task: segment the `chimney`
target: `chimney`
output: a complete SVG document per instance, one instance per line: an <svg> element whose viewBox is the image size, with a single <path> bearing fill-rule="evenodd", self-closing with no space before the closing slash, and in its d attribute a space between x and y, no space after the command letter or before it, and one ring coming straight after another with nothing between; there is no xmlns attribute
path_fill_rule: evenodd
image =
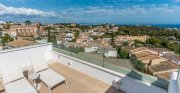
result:
<svg viewBox="0 0 180 93"><path fill-rule="evenodd" d="M158 52L158 56L163 56L163 50L162 50Z"/></svg>

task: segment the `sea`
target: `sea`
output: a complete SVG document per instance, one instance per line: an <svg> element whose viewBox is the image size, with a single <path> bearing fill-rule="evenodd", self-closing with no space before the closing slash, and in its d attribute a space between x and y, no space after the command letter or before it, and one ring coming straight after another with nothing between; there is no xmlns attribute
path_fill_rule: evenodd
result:
<svg viewBox="0 0 180 93"><path fill-rule="evenodd" d="M179 29L180 28L180 24L153 24L150 26L154 26L166 28L178 28Z"/></svg>
<svg viewBox="0 0 180 93"><path fill-rule="evenodd" d="M111 24L122 25L126 25L133 26L131 25L142 26L140 25L147 26L152 26L164 28L175 28L180 29L180 24L119 24L113 23ZM102 23L79 23L82 25L100 25Z"/></svg>

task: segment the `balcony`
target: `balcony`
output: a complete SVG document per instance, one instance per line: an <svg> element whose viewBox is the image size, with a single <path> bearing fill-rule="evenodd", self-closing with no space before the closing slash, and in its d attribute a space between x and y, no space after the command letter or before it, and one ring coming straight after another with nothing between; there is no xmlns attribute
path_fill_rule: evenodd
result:
<svg viewBox="0 0 180 93"><path fill-rule="evenodd" d="M67 52L68 51L52 49L52 45L50 44L40 44L42 45L37 45L25 47L6 50L0 52L0 64L4 62L9 59L13 59L18 61L21 65L21 69L28 69L29 74L33 73L32 72L32 66L31 62L28 57L30 55L36 55L44 58L46 59L48 63L50 68L54 71L62 75L66 78L68 84L67 88L64 83L58 86L52 90L52 93L170 93L168 89L168 81L164 80L135 71L134 71L124 68L114 66L107 63L104 64L103 68L101 64L102 63L96 62L96 60L84 58L84 56L79 56L75 54ZM47 87L42 83L40 83L41 87L39 91L41 93L47 93L49 92ZM113 81L117 81L119 82L118 87L118 89L117 89L113 87L114 85ZM32 80L28 79L31 83L32 83ZM5 91L2 93L6 93Z"/></svg>

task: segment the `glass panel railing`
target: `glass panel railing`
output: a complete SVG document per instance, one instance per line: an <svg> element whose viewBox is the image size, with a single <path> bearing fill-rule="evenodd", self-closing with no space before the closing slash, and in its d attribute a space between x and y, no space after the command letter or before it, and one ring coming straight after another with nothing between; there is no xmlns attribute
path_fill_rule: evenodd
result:
<svg viewBox="0 0 180 93"><path fill-rule="evenodd" d="M177 83L178 87L178 91L180 91L180 69L178 70Z"/></svg>
<svg viewBox="0 0 180 93"><path fill-rule="evenodd" d="M158 78L157 77L142 73L138 71L129 69L127 68L118 66L110 63L103 60L97 59L93 57L86 55L81 54L79 53L75 53L65 50L59 48L55 48L54 46L53 51L54 51L70 56L76 58L87 62L90 63L97 65L101 67L102 67L115 71L128 76L142 81L147 82L156 86L160 87L164 89L167 89L168 87L169 82L166 80Z"/></svg>
<svg viewBox="0 0 180 93"><path fill-rule="evenodd" d="M105 68L115 71L128 76L142 81L147 82L156 86L160 87L164 89L167 89L168 87L169 82L166 80L158 78L157 77L146 74L140 72L135 70L131 70L126 68L113 65L114 64L105 63Z"/></svg>

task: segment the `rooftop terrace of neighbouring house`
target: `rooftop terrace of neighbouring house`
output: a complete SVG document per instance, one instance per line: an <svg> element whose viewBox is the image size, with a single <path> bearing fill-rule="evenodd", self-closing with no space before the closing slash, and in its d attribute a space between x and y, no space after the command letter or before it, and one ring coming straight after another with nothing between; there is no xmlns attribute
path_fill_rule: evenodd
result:
<svg viewBox="0 0 180 93"><path fill-rule="evenodd" d="M148 68L151 74L152 73L154 75L158 75L156 76L161 77L165 79L169 80L170 77L169 77L171 73L171 72L178 71L178 67L179 69L178 65L172 62L168 61L163 61L165 62L162 62L159 64L149 66ZM160 76L161 75L163 76Z"/></svg>
<svg viewBox="0 0 180 93"><path fill-rule="evenodd" d="M8 45L14 48L26 46L34 45L37 44L32 41L26 40L14 40L16 41L9 42Z"/></svg>
<svg viewBox="0 0 180 93"><path fill-rule="evenodd" d="M158 55L158 52L154 50L143 47L138 47L140 48L137 48L130 50L130 53L135 55L139 53L141 54L144 54L146 57L145 53L146 51L149 55L150 54ZM144 55L142 55L142 56L143 56Z"/></svg>
<svg viewBox="0 0 180 93"><path fill-rule="evenodd" d="M88 59L78 55L75 53L71 53L67 51L55 48L54 47L53 49L51 44L40 44L42 45L37 45L6 50L0 52L0 65L8 61L6 60L15 59L12 61L16 61L19 62L20 66L21 69L30 72L27 74L31 75L33 70L32 60L29 60L29 56L32 55L38 56L38 58L44 58L49 66L49 68L65 78L68 86L65 86L65 84L61 84L52 89L52 93L107 93L179 93L173 91L179 86L175 83L171 84L171 81L168 81L136 71L106 63L105 62L103 66L100 64L96 64L96 60L93 61L95 62L88 61ZM39 93L48 93L49 91L47 86L43 83L39 83L40 85L40 91L38 86L38 89ZM29 78L27 79L31 82L33 81ZM51 81L51 79L47 79L46 81ZM15 88L19 86L10 86ZM7 87L3 93L8 90ZM39 63L39 59L37 63L38 65ZM10 76L8 77L12 77L14 76ZM175 86L177 87L172 87Z"/></svg>

